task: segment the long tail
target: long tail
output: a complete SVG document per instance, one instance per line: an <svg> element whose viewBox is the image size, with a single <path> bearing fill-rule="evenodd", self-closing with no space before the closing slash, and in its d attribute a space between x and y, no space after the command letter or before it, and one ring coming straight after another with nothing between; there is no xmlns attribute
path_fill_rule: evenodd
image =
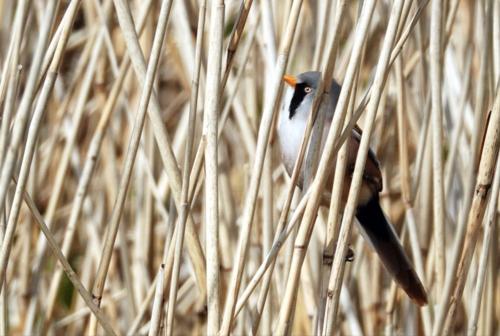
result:
<svg viewBox="0 0 500 336"><path fill-rule="evenodd" d="M378 194L370 200L367 204L359 207L356 216L361 225L362 230L366 237L370 242L377 253L386 269L393 277L397 283L401 286L411 299L421 306L427 304L427 294L420 280L408 258L400 242L391 225L387 220L379 204Z"/></svg>

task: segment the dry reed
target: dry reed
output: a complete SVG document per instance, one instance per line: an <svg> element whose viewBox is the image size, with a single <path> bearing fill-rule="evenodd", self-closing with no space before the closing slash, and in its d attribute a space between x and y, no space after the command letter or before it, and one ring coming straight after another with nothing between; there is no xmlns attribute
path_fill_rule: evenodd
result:
<svg viewBox="0 0 500 336"><path fill-rule="evenodd" d="M101 0L0 0L0 289L0 334L244 335L338 334L493 335L500 331L498 240L500 165L500 1L488 0L352 1ZM393 282L353 226L360 184L369 146L378 154L385 186L380 196L383 208L399 233L429 295L429 306L417 308ZM293 74L318 69L322 74L293 174L289 177L283 169L275 133L285 73ZM357 123L364 129L346 205L341 203L349 135ZM343 85L322 154L319 149L324 120L320 104L334 79ZM325 187L332 193L330 208L319 206ZM305 190L299 191L295 186L300 170L305 170ZM344 262L349 245L356 254L352 263ZM328 173L334 177L333 186L325 186Z"/></svg>

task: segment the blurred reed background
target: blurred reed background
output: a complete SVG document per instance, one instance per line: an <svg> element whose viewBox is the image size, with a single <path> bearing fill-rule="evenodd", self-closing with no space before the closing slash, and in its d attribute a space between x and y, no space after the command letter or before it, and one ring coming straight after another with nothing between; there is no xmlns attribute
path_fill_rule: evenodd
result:
<svg viewBox="0 0 500 336"><path fill-rule="evenodd" d="M0 256L0 335L30 335L123 334L136 335L245 335L256 334L387 335L498 334L500 317L498 250L500 107L500 0L345 1L281 0L83 0L0 0L0 109L0 222L2 238ZM355 197L350 198L342 218L338 209L319 208L315 201L322 192L319 173L311 182L310 194L294 189L281 163L275 132L283 76L310 70L322 70L322 85L328 89L332 76L349 92L341 104L332 150L335 155L357 121L380 160L385 184L380 201L400 235L429 295L429 305L419 309L390 280L378 259L356 229L351 230ZM343 259L348 246L354 251L354 262L346 263ZM329 161L328 173L343 162ZM311 174L315 162L304 162L305 169Z"/></svg>

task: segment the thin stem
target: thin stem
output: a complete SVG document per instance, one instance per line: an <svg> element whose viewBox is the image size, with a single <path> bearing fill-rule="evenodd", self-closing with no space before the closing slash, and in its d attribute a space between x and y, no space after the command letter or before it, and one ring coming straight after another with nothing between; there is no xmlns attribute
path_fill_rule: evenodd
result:
<svg viewBox="0 0 500 336"><path fill-rule="evenodd" d="M282 45L276 66L276 71L273 78L272 92L269 99L269 104L264 108L264 112L260 123L257 147L250 182L245 200L241 226L240 237L237 250L235 257L234 269L232 274L224 310L221 326L220 335L228 335L231 327L236 300L238 295L248 248L249 241L258 190L262 173L262 168L268 141L273 115L276 109L277 101L282 84L282 80L288 61L290 49L300 13L302 0L296 0L293 4Z"/></svg>
<svg viewBox="0 0 500 336"><path fill-rule="evenodd" d="M207 303L208 309L207 334L212 335L217 334L219 327L219 303L220 299L219 284L219 226L218 149L218 117L220 106L220 97L219 93L221 88L220 75L222 67L222 50L224 19L224 0L212 1L210 32L207 68L207 81L204 107L205 111L204 118L203 133L208 141L205 150L205 213L207 265Z"/></svg>
<svg viewBox="0 0 500 336"><path fill-rule="evenodd" d="M164 38L166 28L170 10L172 4L172 0L163 0L159 16L159 23L156 30L147 71L144 80L144 87L141 96L137 114L135 120L121 178L118 192L111 216L108 230L97 272L94 287L92 292L95 304L99 306L102 296L116 238L127 192L141 136L152 91Z"/></svg>

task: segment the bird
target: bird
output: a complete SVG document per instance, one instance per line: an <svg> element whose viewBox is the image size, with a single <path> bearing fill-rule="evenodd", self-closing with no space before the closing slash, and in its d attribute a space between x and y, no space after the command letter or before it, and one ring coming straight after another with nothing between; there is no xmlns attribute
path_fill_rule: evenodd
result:
<svg viewBox="0 0 500 336"><path fill-rule="evenodd" d="M417 305L422 306L428 304L427 293L394 230L380 206L379 195L383 187L383 183L379 160L370 147L364 170L361 189L356 210L356 217L359 223L360 231L378 255L384 267L396 282ZM286 74L283 78L286 84L279 112L277 129L278 141L285 170L291 176L299 151L314 97L322 74L316 71L309 71L294 76ZM346 203L361 138L362 131L357 125L352 131L347 151L347 164L343 190L341 195L343 204ZM341 86L333 79L327 98L323 99L317 113L325 113L320 153L323 152L325 140L332 121L336 105L341 91ZM304 172L302 168L297 180L297 186L302 190L304 183ZM331 172L324 190L332 190L333 174ZM329 193L326 197L322 197L321 205L328 205L330 201Z"/></svg>

